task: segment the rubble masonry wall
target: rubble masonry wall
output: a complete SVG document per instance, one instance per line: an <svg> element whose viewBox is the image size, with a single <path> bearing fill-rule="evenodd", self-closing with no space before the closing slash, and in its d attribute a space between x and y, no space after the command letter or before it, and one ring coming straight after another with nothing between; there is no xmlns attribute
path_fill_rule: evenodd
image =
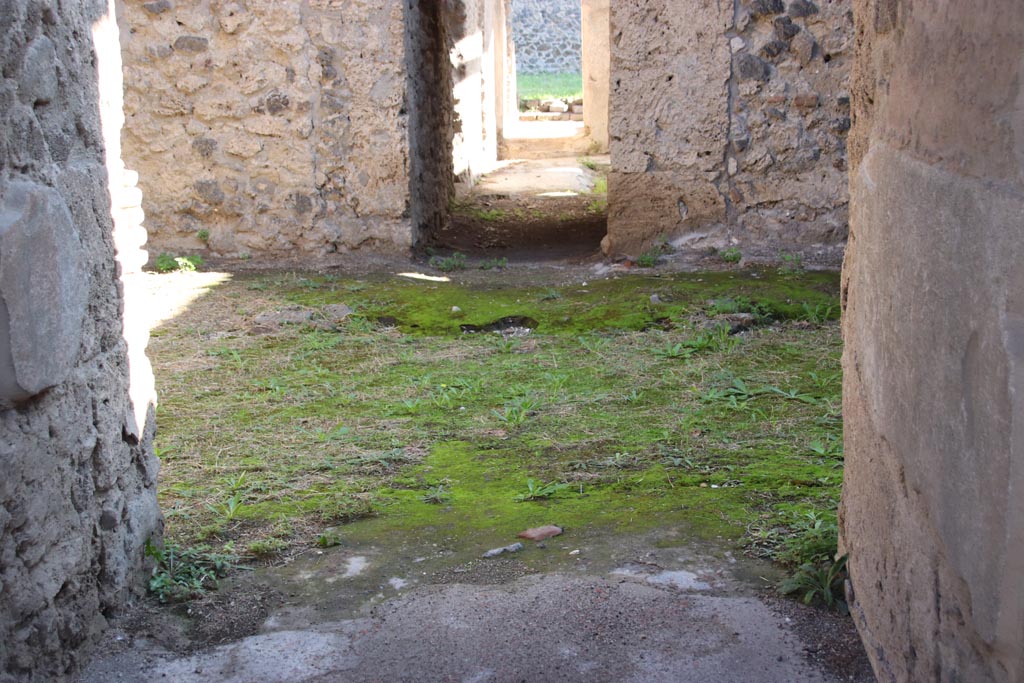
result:
<svg viewBox="0 0 1024 683"><path fill-rule="evenodd" d="M411 245L409 119L403 4L389 0L312 0L303 3L272 0L118 0L125 63L126 109L124 153L127 164L140 172L151 242L161 250L186 252L209 248L213 254L234 256L283 254L295 251L316 255L362 247L385 251L405 250Z"/></svg>
<svg viewBox="0 0 1024 683"><path fill-rule="evenodd" d="M515 44L516 66L518 72L527 74L550 73L580 73L582 68L581 55L581 0L511 0L511 11L510 18L512 38Z"/></svg>
<svg viewBox="0 0 1024 683"><path fill-rule="evenodd" d="M849 0L743 0L735 4L694 0L613 0L611 11L612 53L610 123L612 171L609 181L609 234L604 246L607 252L636 254L665 239L681 245L719 247L735 244L747 253L818 250L838 254L845 239L848 209L846 138L850 125L849 75L853 49L853 24Z"/></svg>
<svg viewBox="0 0 1024 683"><path fill-rule="evenodd" d="M146 540L158 540L162 525L156 501L157 461L152 452L152 377L139 349L130 349L122 322L123 299L114 245L119 242L121 267L138 262L138 225L129 225L119 241L112 220L112 207L125 222L138 217L137 196L126 173L119 169L112 206L103 131L116 124L121 102L119 79L106 77L120 72L116 24L107 0L80 0L59 4L37 0L5 0L0 15L0 147L0 681L59 681L72 671L80 648L100 632L107 617L127 604L144 584Z"/></svg>

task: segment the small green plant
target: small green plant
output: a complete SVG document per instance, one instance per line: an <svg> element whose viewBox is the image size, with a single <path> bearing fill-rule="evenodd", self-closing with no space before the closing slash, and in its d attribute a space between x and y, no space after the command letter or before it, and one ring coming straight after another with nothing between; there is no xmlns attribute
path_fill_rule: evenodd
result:
<svg viewBox="0 0 1024 683"><path fill-rule="evenodd" d="M262 539L249 543L246 549L251 554L258 557L267 557L274 556L279 554L288 548L288 544L285 540L278 538Z"/></svg>
<svg viewBox="0 0 1024 683"><path fill-rule="evenodd" d="M747 385L745 381L739 378L734 378L729 386L722 388L711 388L702 393L700 399L706 402L723 402L733 409L744 409L751 400L768 393L766 389L756 389Z"/></svg>
<svg viewBox="0 0 1024 683"><path fill-rule="evenodd" d="M439 505L448 503L451 499L451 495L445 488L445 484L438 484L437 486L429 489L421 498L424 503L435 504Z"/></svg>
<svg viewBox="0 0 1024 683"><path fill-rule="evenodd" d="M327 530L319 535L316 542L319 547L325 548L334 547L340 545L342 541L340 534L333 530Z"/></svg>
<svg viewBox="0 0 1024 683"><path fill-rule="evenodd" d="M640 389L632 388L630 392L623 397L623 400L627 403L635 403L640 401L643 397L644 391Z"/></svg>
<svg viewBox="0 0 1024 683"><path fill-rule="evenodd" d="M784 253L780 256L782 264L778 269L778 273L784 275L795 275L803 272L802 255L798 253Z"/></svg>
<svg viewBox="0 0 1024 683"><path fill-rule="evenodd" d="M345 320L345 326L349 331L359 333L372 333L375 329L374 322L362 315L349 315Z"/></svg>
<svg viewBox="0 0 1024 683"><path fill-rule="evenodd" d="M438 256L432 256L428 263L433 267L442 272L450 272L458 270L464 270L466 267L466 256L460 252L456 252L451 255L446 257Z"/></svg>
<svg viewBox="0 0 1024 683"><path fill-rule="evenodd" d="M550 498L560 491L569 488L571 484L554 481L544 484L542 484L532 479L527 479L526 484L527 488L526 492L517 495L513 498L517 502L533 501Z"/></svg>
<svg viewBox="0 0 1024 683"><path fill-rule="evenodd" d="M602 195L606 195L608 191L608 185L607 176L601 175L596 178L593 186L590 190L591 194Z"/></svg>
<svg viewBox="0 0 1024 683"><path fill-rule="evenodd" d="M661 256L673 253L675 248L664 238L660 238L655 245L640 255L637 259L637 266L645 268L653 267L658 261Z"/></svg>
<svg viewBox="0 0 1024 683"><path fill-rule="evenodd" d="M762 303L753 301L745 297L740 296L732 298L724 298L712 300L705 309L706 314L712 317L720 315L728 315L740 313L747 313L753 315L755 324L761 324L771 321L774 316L770 308Z"/></svg>
<svg viewBox="0 0 1024 683"><path fill-rule="evenodd" d="M411 398L402 400L402 406L405 412L411 415L420 412L425 403L424 399L416 398Z"/></svg>
<svg viewBox="0 0 1024 683"><path fill-rule="evenodd" d="M656 265L659 257L659 251L651 250L641 254L636 261L638 267L645 268L651 268Z"/></svg>
<svg viewBox="0 0 1024 683"><path fill-rule="evenodd" d="M370 472L384 472L394 469L396 466L412 462L412 458L400 447L385 451L371 451L352 456L344 460L345 464Z"/></svg>
<svg viewBox="0 0 1024 683"><path fill-rule="evenodd" d="M501 353L508 354L514 353L522 347L522 343L521 339L513 337L501 337L498 342L498 349Z"/></svg>
<svg viewBox="0 0 1024 683"><path fill-rule="evenodd" d="M531 397L524 396L506 403L501 411L495 410L492 411L497 418L510 426L517 427L523 424L533 413L539 405L539 401Z"/></svg>
<svg viewBox="0 0 1024 683"><path fill-rule="evenodd" d="M669 342L665 346L652 350L656 356L667 359L676 359L690 357L693 353L693 349L689 348L683 343L673 343Z"/></svg>
<svg viewBox="0 0 1024 683"><path fill-rule="evenodd" d="M818 565L831 560L836 555L838 544L838 529L835 513L811 511L795 517L789 532L773 554L774 558L778 561L791 566L810 564Z"/></svg>
<svg viewBox="0 0 1024 683"><path fill-rule="evenodd" d="M720 250L718 254L721 260L728 263L739 263L742 259L742 253L738 247L730 247L725 249Z"/></svg>
<svg viewBox="0 0 1024 683"><path fill-rule="evenodd" d="M578 163L582 166L590 170L596 170L598 166L597 162L592 159L585 157L578 159Z"/></svg>
<svg viewBox="0 0 1024 683"><path fill-rule="evenodd" d="M610 338L592 335L580 336L578 340L583 348L596 355L601 355L601 352L606 351L612 343Z"/></svg>
<svg viewBox="0 0 1024 683"><path fill-rule="evenodd" d="M508 213L504 210L499 208L493 209L475 209L472 213L475 218L481 221L488 222L494 222L499 221L507 217Z"/></svg>
<svg viewBox="0 0 1024 683"><path fill-rule="evenodd" d="M227 483L229 488L233 492L240 491L247 487L246 472L243 471L235 477L229 479Z"/></svg>
<svg viewBox="0 0 1024 683"><path fill-rule="evenodd" d="M730 334L730 328L725 325L720 325L712 329L702 330L682 343L692 353L725 351L730 352L738 346L740 339Z"/></svg>
<svg viewBox="0 0 1024 683"><path fill-rule="evenodd" d="M287 389L286 383L279 377L272 377L254 382L255 387L263 391L267 391L276 394L286 393Z"/></svg>
<svg viewBox="0 0 1024 683"><path fill-rule="evenodd" d="M557 300L562 298L562 294L558 290L554 289L548 289L541 295L540 300L543 301L550 301Z"/></svg>
<svg viewBox="0 0 1024 683"><path fill-rule="evenodd" d="M822 602L828 609L835 609L846 615L850 611L845 601L843 588L846 577L847 556L845 555L836 560L817 563L806 563L800 566L796 572L781 583L779 589L782 594L788 595L802 592L802 601L809 605L817 600Z"/></svg>
<svg viewBox="0 0 1024 683"><path fill-rule="evenodd" d="M342 425L337 425L329 430L317 430L316 432L317 440L322 443L328 443L343 440L350 435L350 428Z"/></svg>
<svg viewBox="0 0 1024 683"><path fill-rule="evenodd" d="M457 381L451 384L441 384L433 389L431 393L431 401L436 407L448 409L454 407L456 400L465 398L472 393L472 388L461 382Z"/></svg>
<svg viewBox="0 0 1024 683"><path fill-rule="evenodd" d="M210 356L229 359L233 362L236 367L240 369L244 366L244 362L241 357L240 353L237 350L226 347L220 347L218 348L207 352Z"/></svg>
<svg viewBox="0 0 1024 683"><path fill-rule="evenodd" d="M843 440L833 437L811 441L807 446L811 453L822 458L833 458L839 460L843 460Z"/></svg>
<svg viewBox="0 0 1024 683"><path fill-rule="evenodd" d="M149 591L163 603L191 600L217 588L219 579L224 577L228 571L236 566L237 556L229 552L221 553L213 553L206 547L183 548L172 543L167 543L160 547L147 540L144 551L147 558L155 560L155 566L148 584Z"/></svg>
<svg viewBox="0 0 1024 683"><path fill-rule="evenodd" d="M592 214L601 214L607 212L607 199L599 198L592 201L587 207L587 211ZM572 217L561 219L562 220L568 220Z"/></svg>
<svg viewBox="0 0 1024 683"><path fill-rule="evenodd" d="M641 464L641 460L638 456L626 453L618 452L600 461L599 466L607 468L623 469L627 469L635 467Z"/></svg>
<svg viewBox="0 0 1024 683"><path fill-rule="evenodd" d="M766 392L776 394L786 399L798 401L810 405L816 405L819 403L818 399L811 395L802 393L795 389L790 389L784 390L775 386L770 386L765 388Z"/></svg>
<svg viewBox="0 0 1024 683"><path fill-rule="evenodd" d="M500 258L493 258L482 261L478 266L480 270L490 270L494 269L501 270L508 268L508 259L504 257Z"/></svg>
<svg viewBox="0 0 1024 683"><path fill-rule="evenodd" d="M208 510L228 521L234 520L244 507L243 501L245 496L244 491L236 490L232 495L221 503L213 504L206 504Z"/></svg>
<svg viewBox="0 0 1024 683"><path fill-rule="evenodd" d="M824 458L832 458L838 460L843 460L843 440L834 436L829 435L822 439L816 439L810 442L807 447L815 455Z"/></svg>
<svg viewBox="0 0 1024 683"><path fill-rule="evenodd" d="M818 390L825 390L838 389L842 381L842 372L819 373L811 371L807 376Z"/></svg>
<svg viewBox="0 0 1024 683"><path fill-rule="evenodd" d="M206 229L202 229L197 232L197 238L205 244L208 244L210 236L210 231Z"/></svg>
<svg viewBox="0 0 1024 683"><path fill-rule="evenodd" d="M802 304L802 312L798 318L817 325L823 324L834 318L837 308L836 306L820 304L812 306L806 302Z"/></svg>
<svg viewBox="0 0 1024 683"><path fill-rule="evenodd" d="M157 271L162 273L179 272L193 272L203 265L203 260L200 256L195 255L180 257L167 253L162 253L157 258L155 262L155 267Z"/></svg>

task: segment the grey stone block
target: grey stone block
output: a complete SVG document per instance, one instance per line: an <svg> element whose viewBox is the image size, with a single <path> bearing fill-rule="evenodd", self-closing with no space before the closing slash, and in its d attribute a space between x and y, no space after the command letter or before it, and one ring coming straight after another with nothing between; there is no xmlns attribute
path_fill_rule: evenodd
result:
<svg viewBox="0 0 1024 683"><path fill-rule="evenodd" d="M63 381L68 375L77 357L88 288L88 280L82 264L82 246L70 212L62 197L53 188L18 180L6 186L0 206L0 291L6 311L7 334L0 338L0 355L3 365L0 381L0 400L13 401L23 400Z"/></svg>
<svg viewBox="0 0 1024 683"><path fill-rule="evenodd" d="M45 36L40 36L31 42L26 50L19 82L19 98L27 105L45 104L54 100L57 94L58 84L56 69L57 60L54 44Z"/></svg>

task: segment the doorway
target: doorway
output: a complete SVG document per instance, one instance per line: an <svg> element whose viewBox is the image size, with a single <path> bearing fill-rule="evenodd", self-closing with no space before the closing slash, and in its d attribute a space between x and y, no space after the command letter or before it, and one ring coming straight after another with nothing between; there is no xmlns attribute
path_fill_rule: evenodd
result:
<svg viewBox="0 0 1024 683"><path fill-rule="evenodd" d="M523 0L488 0L417 11L433 15L419 25L430 30L431 40L415 42L410 61L411 92L421 99L413 104L413 184L430 183L431 192L414 191L413 215L427 219L417 221L420 247L433 251L550 258L596 255L606 231L609 72L610 34L608 0L560 0L554 4ZM423 81L438 82L425 67L439 48L446 50L451 64L451 88L423 90ZM438 164L450 159L450 173L441 173ZM447 189L447 202L442 202L437 187ZM545 33L545 26L558 23L558 28ZM438 104L447 90L451 99ZM450 183L438 183L439 178L450 178Z"/></svg>

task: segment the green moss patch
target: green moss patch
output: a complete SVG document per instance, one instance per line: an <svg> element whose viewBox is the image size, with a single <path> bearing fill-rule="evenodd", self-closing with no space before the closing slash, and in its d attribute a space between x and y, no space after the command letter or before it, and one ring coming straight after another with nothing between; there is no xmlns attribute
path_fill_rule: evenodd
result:
<svg viewBox="0 0 1024 683"><path fill-rule="evenodd" d="M288 274L239 276L209 291L186 312L155 331L151 349L160 392L158 449L163 461L160 490L169 536L178 543L226 543L260 557L316 544L328 528L342 539L393 533L506 538L528 526L555 523L571 528L635 531L676 524L694 539L722 539L771 554L807 512L835 511L842 474L837 275L829 273L773 274L702 273L659 277L633 276L558 287L477 286L389 277L358 279ZM538 322L530 335L462 334L461 325L484 326L506 316L525 316ZM309 324L257 325L257 315L299 305L313 311ZM343 302L355 312L334 327L327 324L322 307ZM521 501L528 482L561 485L550 497ZM500 278L510 283L530 279L512 270Z"/></svg>

